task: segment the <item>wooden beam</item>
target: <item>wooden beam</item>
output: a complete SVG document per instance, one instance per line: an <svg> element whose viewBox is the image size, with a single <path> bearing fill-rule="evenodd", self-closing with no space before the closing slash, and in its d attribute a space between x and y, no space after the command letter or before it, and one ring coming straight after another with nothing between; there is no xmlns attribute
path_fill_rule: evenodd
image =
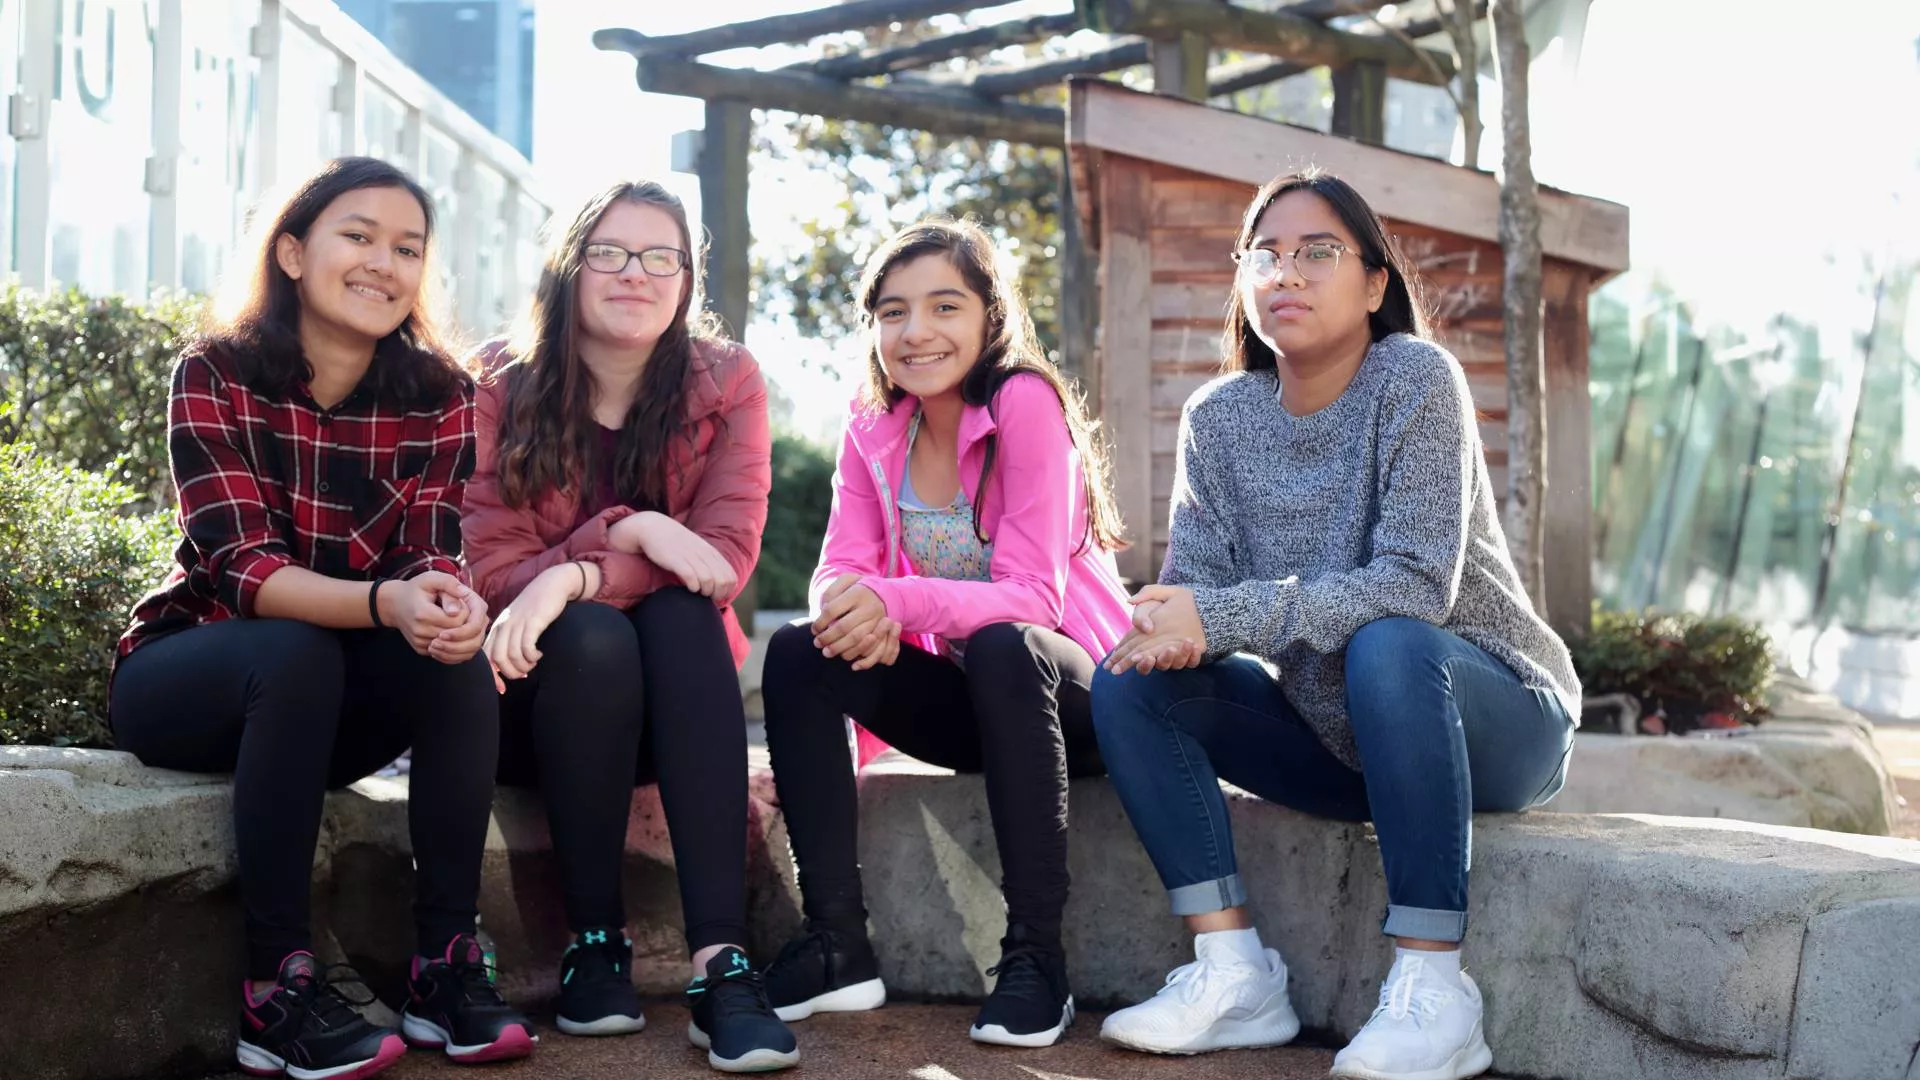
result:
<svg viewBox="0 0 1920 1080"><path fill-rule="evenodd" d="M1217 98L1285 79L1313 69L1291 61L1264 59L1239 61L1210 69L1208 73L1208 98Z"/></svg>
<svg viewBox="0 0 1920 1080"><path fill-rule="evenodd" d="M1383 62L1392 77L1425 84L1445 83L1454 71L1450 54L1411 48L1398 39L1384 35L1364 35L1336 29L1297 16L1255 10L1213 0L1102 0L1106 22L1115 31L1159 39L1184 31L1203 35L1213 47L1265 53L1310 66L1339 66L1362 59Z"/></svg>
<svg viewBox="0 0 1920 1080"><path fill-rule="evenodd" d="M731 49L803 42L821 36L896 22L915 20L1006 4L1007 0L855 0L808 11L726 24L679 35L650 36L628 28L606 28L593 33L594 45L605 51L626 51L637 57L671 56L688 58Z"/></svg>
<svg viewBox="0 0 1920 1080"><path fill-rule="evenodd" d="M852 53L791 65L789 70L803 70L825 77L844 80L873 77L916 68L962 56L968 56L1008 46L1023 44L1073 32L1080 26L1077 15L1063 14L999 23L959 33L931 38L905 46Z"/></svg>
<svg viewBox="0 0 1920 1080"><path fill-rule="evenodd" d="M885 87L843 83L823 77L790 71L756 71L721 67L674 59L656 58L637 62L636 81L643 91L714 100L735 101L757 108L776 109L952 135L967 135L1044 146L1063 146L1065 117L1061 109L1013 103L985 101L971 95L895 84Z"/></svg>
<svg viewBox="0 0 1920 1080"><path fill-rule="evenodd" d="M1209 43L1207 38L1193 31L1183 31L1162 40L1157 40L1152 44L1153 88L1155 93L1196 101L1205 101L1208 89L1207 70Z"/></svg>
<svg viewBox="0 0 1920 1080"><path fill-rule="evenodd" d="M1329 132L1375 145L1385 145L1386 68L1377 61L1359 61L1331 70L1333 98Z"/></svg>
<svg viewBox="0 0 1920 1080"><path fill-rule="evenodd" d="M1276 9L1279 13L1321 22L1344 16L1370 12L1401 0L1295 0Z"/></svg>
<svg viewBox="0 0 1920 1080"><path fill-rule="evenodd" d="M1440 225L1459 234L1498 244L1498 184L1490 174L1463 169L1437 159L1334 139L1310 130L1131 90L1105 80L1074 80L1069 83L1069 113L1075 147L1178 165L1189 170L1257 186L1308 161L1340 176L1360 190L1383 217ZM1628 267L1628 209L1622 204L1540 188L1543 254L1596 268L1595 285Z"/></svg>
<svg viewBox="0 0 1920 1080"><path fill-rule="evenodd" d="M1095 75L1145 64L1150 60L1149 43L1143 39L1119 39L1107 48L1076 55L1052 58L1027 64L988 69L945 78L934 76L928 78L926 85L949 86L987 97L1009 96L1056 84L1076 75Z"/></svg>

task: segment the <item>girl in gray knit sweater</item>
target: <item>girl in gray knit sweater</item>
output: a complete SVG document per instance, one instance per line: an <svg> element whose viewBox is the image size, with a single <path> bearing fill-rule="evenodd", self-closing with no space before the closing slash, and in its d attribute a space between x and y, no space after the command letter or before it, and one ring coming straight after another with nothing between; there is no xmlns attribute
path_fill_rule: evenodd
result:
<svg viewBox="0 0 1920 1080"><path fill-rule="evenodd" d="M1384 929L1399 945L1373 1017L1336 1059L1333 1075L1378 1080L1461 1080L1490 1068L1477 987L1460 968L1473 811L1518 811L1548 800L1563 783L1580 690L1565 646L1536 614L1515 572L1498 519L1465 377L1456 359L1429 339L1402 266L1377 215L1347 183L1310 172L1271 181L1248 208L1234 256L1240 267L1226 325L1226 374L1195 393L1182 414L1167 556L1160 582L1137 594L1133 629L1093 683L1095 729L1113 782L1170 895L1173 910L1196 932L1196 961L1175 971L1158 996L1109 1017L1101 1034L1124 1046L1170 1054L1283 1043L1298 1033L1281 956L1263 946L1247 915L1219 780L1313 814L1375 823L1389 890Z"/></svg>

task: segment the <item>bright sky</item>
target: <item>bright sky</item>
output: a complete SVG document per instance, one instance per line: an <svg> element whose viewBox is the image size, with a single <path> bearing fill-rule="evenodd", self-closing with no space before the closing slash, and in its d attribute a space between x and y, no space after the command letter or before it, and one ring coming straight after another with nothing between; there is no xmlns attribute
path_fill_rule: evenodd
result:
<svg viewBox="0 0 1920 1080"><path fill-rule="evenodd" d="M1537 56L1533 81L1536 173L1544 183L1625 203L1631 208L1633 264L1672 283L1708 320L1751 329L1783 309L1839 328L1862 325L1861 267L1891 257L1920 260L1920 3L1910 0L1823 0L1815 16L1798 7L1737 0L1598 0L1591 7L1576 74L1559 43ZM593 49L589 34L622 12L643 33L664 34L819 6L825 0L710 0L706 3L583 4L576 0L537 0L536 167L555 206L567 207L619 176L660 178L698 210L696 179L668 171L670 136L703 123L700 102L637 92L630 58ZM754 324L747 341L768 372L797 403L802 430L825 434L836 427L848 389L801 367L801 356L836 363L824 348L772 325ZM758 238L779 243L793 236L791 223L838 196L804 176L753 176L751 213ZM975 15L982 20L1070 9L1067 0L1030 0ZM710 63L765 66L797 55L768 50L709 56ZM1489 126L1498 131L1498 93L1490 84L1484 96ZM1499 149L1490 142L1481 160L1498 163Z"/></svg>

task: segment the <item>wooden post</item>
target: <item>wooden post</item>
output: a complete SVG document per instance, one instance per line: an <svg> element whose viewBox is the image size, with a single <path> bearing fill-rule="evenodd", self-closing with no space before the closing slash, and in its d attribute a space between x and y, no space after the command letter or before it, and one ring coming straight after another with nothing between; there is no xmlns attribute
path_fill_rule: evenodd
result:
<svg viewBox="0 0 1920 1080"><path fill-rule="evenodd" d="M1205 101L1208 85L1207 74L1208 40L1199 33L1183 31L1176 35L1153 42L1150 48L1154 92L1196 101Z"/></svg>
<svg viewBox="0 0 1920 1080"><path fill-rule="evenodd" d="M751 240L748 216L748 163L752 126L751 106L735 101L708 101L705 108L705 127L698 164L702 224L707 235L708 249L701 286L709 309L719 316L733 340L744 341L749 314L749 256ZM733 606L745 632L751 637L758 591L750 577Z"/></svg>
<svg viewBox="0 0 1920 1080"><path fill-rule="evenodd" d="M1063 236L1060 257L1061 274L1059 314L1060 366L1063 372L1078 380L1090 404L1096 407L1100 399L1093 356L1099 315L1097 288L1097 267L1084 237L1081 217L1075 204L1076 196L1072 170L1063 152L1061 160L1060 215Z"/></svg>
<svg viewBox="0 0 1920 1080"><path fill-rule="evenodd" d="M1592 282L1587 268L1551 259L1544 269L1544 398L1541 415L1544 428L1546 476L1542 509L1541 594L1535 597L1553 629L1565 639L1584 638L1590 630L1594 547L1591 438L1592 414L1589 386L1590 336L1587 301Z"/></svg>
<svg viewBox="0 0 1920 1080"><path fill-rule="evenodd" d="M1333 95L1330 129L1332 134L1341 135L1374 145L1385 145L1386 84L1387 74L1385 65L1376 61L1357 61L1331 70Z"/></svg>
<svg viewBox="0 0 1920 1080"><path fill-rule="evenodd" d="M1102 222L1100 324L1100 413L1113 454L1116 501L1133 546L1117 555L1119 571L1137 585L1154 582L1159 568L1152 563L1153 533L1151 366L1152 292L1151 241L1151 176L1146 162L1108 156L1101 177L1105 193L1099 217Z"/></svg>

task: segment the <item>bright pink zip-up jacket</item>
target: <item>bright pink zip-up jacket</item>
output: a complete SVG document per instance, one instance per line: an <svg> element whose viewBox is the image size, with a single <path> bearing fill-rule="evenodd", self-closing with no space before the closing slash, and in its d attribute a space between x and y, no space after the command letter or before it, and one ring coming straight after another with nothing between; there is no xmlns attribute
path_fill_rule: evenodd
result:
<svg viewBox="0 0 1920 1080"><path fill-rule="evenodd" d="M917 576L904 551L897 502L906 465L907 432L918 403L909 395L884 414L856 402L849 418L833 484L834 496L819 566L813 579L809 602L817 615L825 587L842 574L856 574L884 601L888 615L902 625L903 639L929 651L938 651L935 638L962 639L993 623L1018 622L1059 630L1100 661L1129 629L1130 608L1111 553L1088 541L1088 497L1081 465L1056 391L1039 376L1014 375L996 393L992 409L969 405L963 413L958 438L960 478L970 503L978 505L978 487L988 434L998 435L995 461L982 511L982 525L993 542L990 582L959 581Z"/></svg>

